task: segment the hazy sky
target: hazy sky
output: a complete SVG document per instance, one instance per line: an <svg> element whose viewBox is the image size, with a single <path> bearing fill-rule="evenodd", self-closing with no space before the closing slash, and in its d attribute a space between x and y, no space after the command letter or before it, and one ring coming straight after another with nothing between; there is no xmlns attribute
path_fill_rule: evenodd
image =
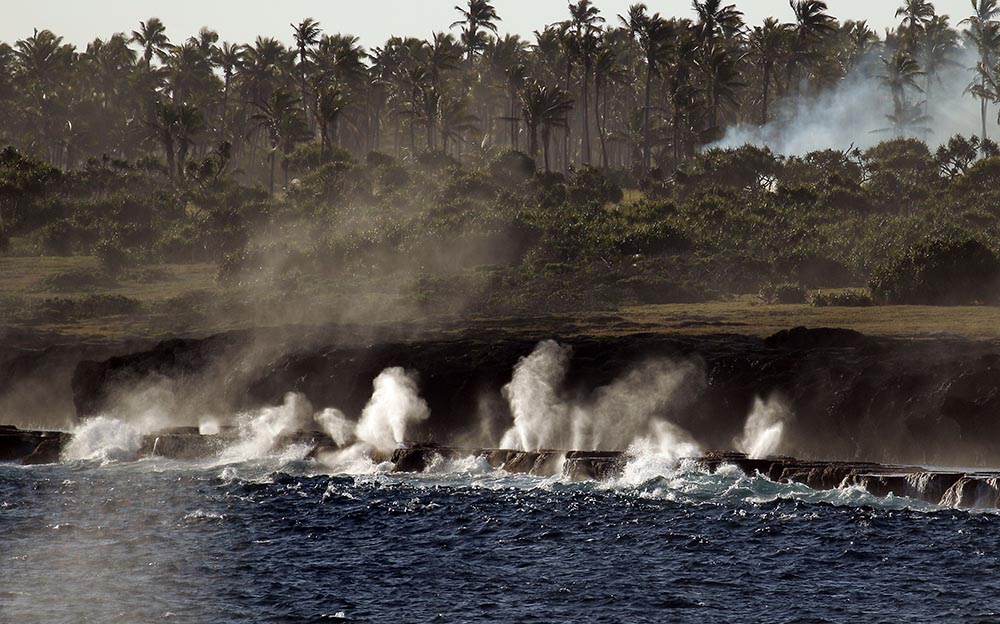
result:
<svg viewBox="0 0 1000 624"><path fill-rule="evenodd" d="M197 32L200 27L208 26L219 32L223 41L250 42L258 35L273 36L287 42L291 41L289 24L307 17L319 19L325 31L349 33L359 36L366 47L382 44L390 35L428 36L433 31L445 30L456 17L454 6L462 0L174 0L166 3L140 0L37 0L33 2L1 0L5 4L0 21L0 40L11 43L30 34L33 28L53 30L67 41L82 47L96 36L106 37L116 31L130 32L140 21L152 16L160 17L166 23L168 36L177 41ZM501 31L518 33L530 37L532 31L567 17L567 0L495 0L494 4L502 20ZM831 13L841 19L867 19L871 25L880 29L895 23L894 12L904 0L828 0ZM749 22L756 23L771 15L790 20L791 12L786 0L734 0ZM651 10L666 15L691 16L690 0L645 0ZM637 0L594 0L607 20L615 22ZM937 0L934 4L940 13L952 15L954 24L970 12L970 0Z"/></svg>

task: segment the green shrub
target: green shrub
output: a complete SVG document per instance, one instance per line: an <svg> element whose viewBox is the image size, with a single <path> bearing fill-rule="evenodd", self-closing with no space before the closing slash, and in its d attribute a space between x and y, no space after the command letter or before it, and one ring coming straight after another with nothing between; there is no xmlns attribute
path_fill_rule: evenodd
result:
<svg viewBox="0 0 1000 624"><path fill-rule="evenodd" d="M996 299L997 287L1000 276L1000 260L995 253L976 240L968 238L960 239L929 238L909 247L895 257L887 264L873 272L869 284L870 289L876 300L890 304L923 305L962 305L991 302Z"/></svg>
<svg viewBox="0 0 1000 624"><path fill-rule="evenodd" d="M581 205L593 202L601 204L621 202L624 196L622 189L611 180L600 170L591 166L586 166L574 172L568 187L568 200L575 205Z"/></svg>
<svg viewBox="0 0 1000 624"><path fill-rule="evenodd" d="M802 285L795 283L787 283L775 284L768 282L761 286L760 297L765 303L772 304L801 304L806 302L806 290Z"/></svg>
<svg viewBox="0 0 1000 624"><path fill-rule="evenodd" d="M874 306L875 302L867 291L863 290L852 289L835 292L817 292L812 294L809 298L809 303L815 307L867 307Z"/></svg>
<svg viewBox="0 0 1000 624"><path fill-rule="evenodd" d="M131 263L131 259L125 248L115 239L103 239L95 245L94 253L104 271L114 277L119 276Z"/></svg>
<svg viewBox="0 0 1000 624"><path fill-rule="evenodd" d="M133 314L141 309L141 302L121 295L94 294L79 298L73 298L59 297L46 299L38 304L36 315L41 318L49 321L62 322L108 316Z"/></svg>
<svg viewBox="0 0 1000 624"><path fill-rule="evenodd" d="M487 167L489 173L495 183L503 185L516 185L526 181L534 176L536 169L536 161L520 151L509 150L503 152L491 161Z"/></svg>
<svg viewBox="0 0 1000 624"><path fill-rule="evenodd" d="M41 280L39 286L41 290L56 292L67 292L117 287L118 283L112 276L106 273L82 269L75 269L50 275Z"/></svg>

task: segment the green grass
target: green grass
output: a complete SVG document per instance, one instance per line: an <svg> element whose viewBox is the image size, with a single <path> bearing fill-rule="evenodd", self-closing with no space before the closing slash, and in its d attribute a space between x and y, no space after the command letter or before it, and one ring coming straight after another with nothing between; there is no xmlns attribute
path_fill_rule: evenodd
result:
<svg viewBox="0 0 1000 624"><path fill-rule="evenodd" d="M467 322L459 310L451 310L449 315L431 312L401 298L395 284L372 282L369 295L359 297L338 289L336 284L311 284L308 293L292 296L266 288L236 293L223 289L216 280L216 267L206 264L169 264L149 266L124 274L105 287L90 285L77 291L56 276L101 271L94 257L1 257L0 262L0 321L4 326L60 335L69 340L119 340L127 338L156 338L181 333L201 333L255 325L339 322L391 325L405 321L458 332L470 328L506 329L535 334L566 334L612 335L647 332L683 335L738 334L765 336L795 326L851 328L872 335L915 337L949 333L984 339L1000 339L1000 309L993 307L880 306L876 307L815 307L808 305L766 305L755 295L744 295L707 303L630 306L614 311L538 315L530 318L479 318ZM121 295L140 302L139 313L76 319L46 318L36 313L48 299L64 298L80 300L96 295ZM58 289L46 284L59 283Z"/></svg>

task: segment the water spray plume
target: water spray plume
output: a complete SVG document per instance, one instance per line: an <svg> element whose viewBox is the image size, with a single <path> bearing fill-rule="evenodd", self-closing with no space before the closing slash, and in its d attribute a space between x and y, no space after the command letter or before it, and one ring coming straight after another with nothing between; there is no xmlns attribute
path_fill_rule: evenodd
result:
<svg viewBox="0 0 1000 624"><path fill-rule="evenodd" d="M413 425L426 421L430 415L430 411L425 401L419 397L417 383L412 375L400 367L393 367L385 370L377 376L373 383L374 388L372 396L362 413L355 432L358 439L381 451L391 451L408 443L408 432Z"/></svg>
<svg viewBox="0 0 1000 624"><path fill-rule="evenodd" d="M754 400L754 405L747 419L742 436L736 443L737 448L744 452L751 458L763 458L778 453L781 447L785 424L789 416L787 406L780 398L772 397L765 401L758 397Z"/></svg>

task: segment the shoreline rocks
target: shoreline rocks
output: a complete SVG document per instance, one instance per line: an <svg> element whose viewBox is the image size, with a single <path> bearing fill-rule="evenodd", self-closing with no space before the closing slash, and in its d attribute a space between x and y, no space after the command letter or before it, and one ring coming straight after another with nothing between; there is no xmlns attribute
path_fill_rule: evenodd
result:
<svg viewBox="0 0 1000 624"><path fill-rule="evenodd" d="M931 470L923 467L882 464L868 462L808 461L787 457L750 458L742 453L716 452L688 459L710 474L733 465L748 476L760 475L778 483L798 483L816 490L829 490L855 486L879 497L896 495L954 508L1000 508L1000 471ZM464 449L425 444L398 449L384 459L391 462L398 473L420 473L442 461L453 461L473 457L482 459L493 468L510 473L544 477L560 476L573 481L605 481L620 478L630 457L623 451L568 451L554 450L522 451L507 449ZM154 457L190 461L214 457L236 438L231 431L215 435L201 435L196 428L175 428L146 436L135 459ZM72 433L22 430L9 426L0 426L0 463L17 463L28 465L57 463ZM332 444L322 433L303 431L288 436L282 443L311 445L317 450L329 450Z"/></svg>

